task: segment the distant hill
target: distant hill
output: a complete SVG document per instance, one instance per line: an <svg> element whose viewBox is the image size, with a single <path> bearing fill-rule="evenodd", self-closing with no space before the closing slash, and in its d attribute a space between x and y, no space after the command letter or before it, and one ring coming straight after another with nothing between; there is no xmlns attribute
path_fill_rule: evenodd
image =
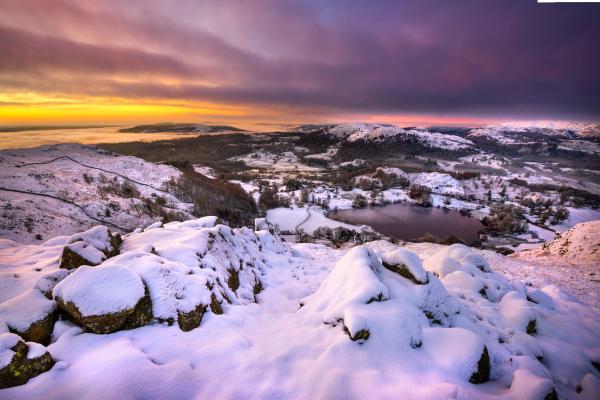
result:
<svg viewBox="0 0 600 400"><path fill-rule="evenodd" d="M157 124L138 125L128 128L119 129L119 132L128 133L158 133L175 132L188 133L192 132L205 133L234 132L244 132L245 130L231 126L225 125L215 125L179 123L161 123Z"/></svg>
<svg viewBox="0 0 600 400"><path fill-rule="evenodd" d="M313 132L318 132L340 142L355 143L385 144L394 143L416 144L430 148L454 151L461 150L469 150L474 147L474 143L466 139L459 136L441 133L419 128L404 128L396 125L388 124L350 123L321 127L317 126Z"/></svg>

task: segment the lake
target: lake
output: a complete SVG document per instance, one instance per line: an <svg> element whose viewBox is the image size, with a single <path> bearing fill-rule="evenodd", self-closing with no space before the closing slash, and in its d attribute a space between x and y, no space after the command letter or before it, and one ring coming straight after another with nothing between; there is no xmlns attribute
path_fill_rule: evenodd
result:
<svg viewBox="0 0 600 400"><path fill-rule="evenodd" d="M388 205L388 206L359 209L337 210L329 213L328 217L335 220L356 225L367 225L387 236L402 240L415 240L427 233L432 234L443 239L452 235L468 243L479 239L478 232L484 228L482 224L478 219L462 215L456 211L439 208L428 208L399 204Z"/></svg>

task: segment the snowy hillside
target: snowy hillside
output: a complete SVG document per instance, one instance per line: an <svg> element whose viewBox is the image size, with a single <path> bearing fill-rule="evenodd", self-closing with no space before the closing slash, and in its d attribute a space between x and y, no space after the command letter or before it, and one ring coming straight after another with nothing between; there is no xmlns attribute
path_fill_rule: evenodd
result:
<svg viewBox="0 0 600 400"><path fill-rule="evenodd" d="M162 189L162 185L170 179L182 175L176 168L147 162L138 158L118 155L90 146L67 144L45 146L29 149L0 151L0 236L22 242L40 242L52 236L75 233L100 223L106 224L120 231L128 231L161 219L160 214L178 215L183 218L190 218L191 204L183 203Z"/></svg>
<svg viewBox="0 0 600 400"><path fill-rule="evenodd" d="M75 236L54 239L41 245L19 245L5 241L0 248L0 283L0 387L17 386L0 390L1 399L58 399L100 396L110 398L292 398L532 399L559 398L596 399L600 394L600 319L598 313L555 286L532 287L493 271L485 254L461 245L443 246L424 243L403 247L382 240L342 250L316 244L286 245L270 232L219 226L213 216L181 223L159 224L119 237L102 226ZM85 260L75 264L73 252Z"/></svg>
<svg viewBox="0 0 600 400"><path fill-rule="evenodd" d="M600 273L600 231L600 220L596 220L577 224L572 228L564 232L551 241L546 243L540 248L524 251L515 255L522 258L545 259L549 261L560 262L561 264L584 265L593 266L595 272Z"/></svg>
<svg viewBox="0 0 600 400"><path fill-rule="evenodd" d="M450 150L462 150L469 149L474 145L471 141L458 136L450 135L429 131L422 129L405 129L395 125L385 125L357 123L336 125L325 130L326 133L332 136L348 142L358 142L362 141L379 143L393 140L404 141L414 141L428 147Z"/></svg>
<svg viewBox="0 0 600 400"><path fill-rule="evenodd" d="M533 121L531 122L515 122L484 126L484 127L473 129L469 132L468 136L472 138L479 137L484 137L503 144L511 144L519 142L520 135L525 134L542 139L546 137L562 139L591 138L600 136L600 124L589 124L577 122L557 121Z"/></svg>

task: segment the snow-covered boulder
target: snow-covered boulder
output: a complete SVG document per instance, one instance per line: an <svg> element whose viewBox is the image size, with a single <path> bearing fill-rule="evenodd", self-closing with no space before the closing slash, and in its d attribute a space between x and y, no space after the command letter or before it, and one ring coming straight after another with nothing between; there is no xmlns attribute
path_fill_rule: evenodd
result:
<svg viewBox="0 0 600 400"><path fill-rule="evenodd" d="M383 266L392 271L412 281L417 284L426 284L428 280L427 274L423 267L421 259L414 253L403 249L396 249L396 250L384 253L381 258Z"/></svg>
<svg viewBox="0 0 600 400"><path fill-rule="evenodd" d="M97 265L106 259L119 254L119 247L122 242L121 236L108 230L105 226L96 226L84 232L75 234L69 238L61 256L60 263L60 268L69 269L75 269L82 265Z"/></svg>
<svg viewBox="0 0 600 400"><path fill-rule="evenodd" d="M511 291L503 296L501 302L500 300L501 313L505 321L509 327L531 334L536 333L537 327L536 315L533 307L528 302L526 298L523 294L516 291Z"/></svg>
<svg viewBox="0 0 600 400"><path fill-rule="evenodd" d="M18 296L8 300L0 305L0 318L12 332L16 333L26 341L48 344L53 330L54 324L57 318L55 302L46 298L42 292L34 288L27 291Z"/></svg>
<svg viewBox="0 0 600 400"><path fill-rule="evenodd" d="M95 333L110 333L123 328L129 318L134 312L139 304L143 305L143 300L145 296L145 287L139 276L127 268L118 266L101 266L97 267L81 266L73 273L56 285L53 291L53 296L60 308L78 324L88 331Z"/></svg>
<svg viewBox="0 0 600 400"><path fill-rule="evenodd" d="M50 369L54 365L54 361L45 347L37 343L26 343L17 335L10 333L0 334L0 389L26 384L32 378Z"/></svg>
<svg viewBox="0 0 600 400"><path fill-rule="evenodd" d="M320 322L334 326L343 323L343 331L354 341L363 344L373 351L384 351L397 352L400 360L413 360L436 365L440 368L454 373L462 380L480 384L488 379L490 371L490 359L483 340L473 332L462 328L449 328L450 323L460 310L458 304L445 290L439 279L424 270L418 257L410 251L399 249L385 252L382 257L385 267L372 250L365 246L357 246L349 251L336 265L331 273L315 293L303 300L304 304L300 311L309 321Z"/></svg>
<svg viewBox="0 0 600 400"><path fill-rule="evenodd" d="M459 243L443 248L431 255L424 258L424 265L425 269L432 272L442 280L447 289L457 291L461 291L474 292L493 302L498 302L508 292L512 290L510 284L505 278L498 274L493 273L488 262L480 252Z"/></svg>

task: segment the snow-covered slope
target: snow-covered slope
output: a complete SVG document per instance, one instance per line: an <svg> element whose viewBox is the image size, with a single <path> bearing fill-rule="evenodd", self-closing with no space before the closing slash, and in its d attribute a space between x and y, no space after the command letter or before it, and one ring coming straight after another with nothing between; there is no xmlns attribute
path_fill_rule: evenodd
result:
<svg viewBox="0 0 600 400"><path fill-rule="evenodd" d="M191 204L183 203L162 189L163 183L182 174L171 166L153 164L134 157L123 156L101 150L93 146L67 144L45 146L29 149L0 151L0 237L26 242L40 242L52 236L70 234L84 230L99 223L110 224L114 229L128 231L161 219L143 204L151 202L155 209L167 213L178 213L185 218L190 218Z"/></svg>
<svg viewBox="0 0 600 400"><path fill-rule="evenodd" d="M554 286L541 288L525 285L493 271L485 254L461 245L445 246L426 244L402 247L382 240L345 250L314 244L286 245L269 232L213 226L215 217L151 227L124 236L119 254L94 267L82 267L59 274L58 258L67 239L52 240L44 245L13 245L0 250L2 282L9 281L15 288L0 303L0 319L12 326L24 303L14 299L39 290L44 294L35 304L45 307L56 299L61 313L72 309L62 300L70 299L84 315L109 312L112 319L148 306L145 296L131 309L146 287L153 318L136 319L139 327L104 335L82 332L81 322L56 321L49 345L31 353L40 354L47 350L57 364L24 385L0 390L1 399L130 398L264 398L493 399L596 398L600 395L600 373L593 364L600 362L600 320L598 313ZM14 356L11 347L18 339L0 322L0 369ZM204 306L200 325L185 332L174 322L199 303ZM97 231L76 236L94 245ZM90 332L99 319L91 319L82 325ZM118 294L109 288L111 279L123 289ZM32 315L29 304L21 321ZM211 307L213 295L221 307Z"/></svg>
<svg viewBox="0 0 600 400"><path fill-rule="evenodd" d="M323 131L326 133L343 141L354 142L360 142L360 141L381 143L393 140L417 142L425 146L435 148L450 150L462 150L469 149L474 145L471 141L458 136L444 134L421 129L405 129L395 125L388 125L357 123L335 125Z"/></svg>
<svg viewBox="0 0 600 400"><path fill-rule="evenodd" d="M497 142L505 144L515 144L522 142L522 135L530 135L534 138L537 137L541 139L549 137L560 139L591 138L600 136L600 124L585 123L561 121L533 121L529 122L513 122L486 126L479 128L473 129L469 132L468 136L472 138L479 137L484 137Z"/></svg>
<svg viewBox="0 0 600 400"><path fill-rule="evenodd" d="M600 274L600 220L580 223L559 235L555 239L550 242L545 243L542 247L525 251L515 254L515 257L531 258L536 259L546 259L550 262L560 262L561 264L588 265L595 267L596 272Z"/></svg>

